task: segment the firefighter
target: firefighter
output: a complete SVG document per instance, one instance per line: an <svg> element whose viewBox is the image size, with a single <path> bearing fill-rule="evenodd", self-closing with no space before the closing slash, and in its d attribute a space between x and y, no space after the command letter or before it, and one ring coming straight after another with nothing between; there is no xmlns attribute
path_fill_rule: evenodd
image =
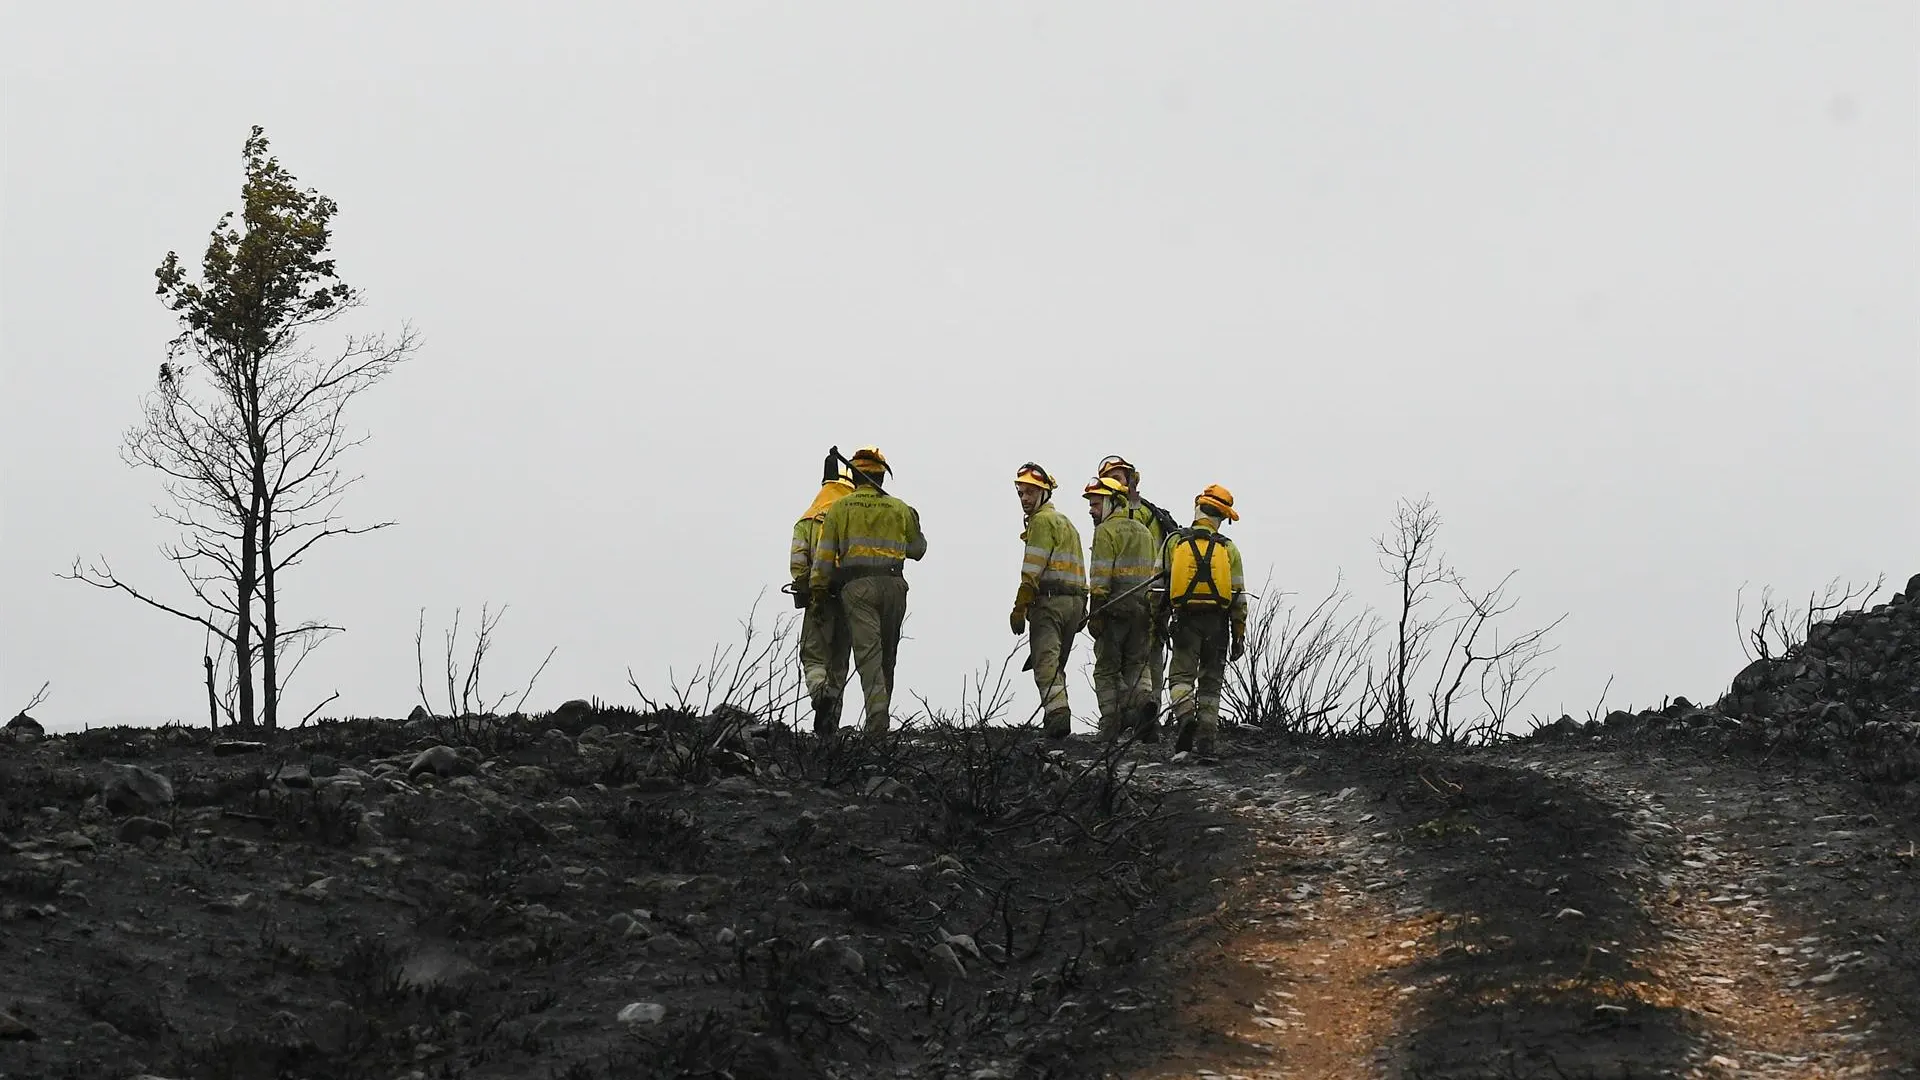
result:
<svg viewBox="0 0 1920 1080"><path fill-rule="evenodd" d="M1105 476L1089 483L1083 491L1095 526L1089 568L1089 613L1086 628L1094 640L1095 665L1093 679L1100 712L1099 733L1105 740L1117 739L1132 729L1143 742L1158 740L1158 702L1153 698L1149 664L1155 638L1152 598L1148 590L1157 577L1158 551L1148 527L1126 512L1130 496L1123 482Z"/></svg>
<svg viewBox="0 0 1920 1080"><path fill-rule="evenodd" d="M892 471L885 457L876 446L857 449L848 461L855 489L829 506L823 519L810 570L810 603L819 606L837 600L848 629L854 666L859 674L864 698L866 730L881 733L890 727L890 709L898 642L907 607L908 585L903 574L904 560L922 560L928 547L916 509L883 491L882 478Z"/></svg>
<svg viewBox="0 0 1920 1080"><path fill-rule="evenodd" d="M1143 498L1139 492L1140 473L1136 466L1122 456L1110 455L1102 459L1096 471L1096 477L1114 479L1125 485L1127 492L1126 515L1140 522L1148 528L1156 552L1162 551L1167 536L1178 530L1178 522L1171 513ZM1147 669L1150 681L1149 700L1155 714L1156 726L1163 704L1167 663L1168 643L1164 636L1156 632L1151 641Z"/></svg>
<svg viewBox="0 0 1920 1080"><path fill-rule="evenodd" d="M1024 557L1010 623L1013 634L1029 633L1030 663L1043 707L1043 730L1049 738L1062 739L1070 734L1071 718L1064 667L1073 639L1086 624L1087 583L1081 537L1070 519L1051 504L1051 495L1058 485L1043 467L1029 461L1016 472L1014 485L1025 516Z"/></svg>
<svg viewBox="0 0 1920 1080"><path fill-rule="evenodd" d="M796 606L804 608L799 645L806 689L814 711L815 734L829 734L839 726L845 685L848 681L851 645L847 622L837 602L812 603L811 570L823 520L832 505L855 488L850 469L832 453L824 466L822 484L812 503L794 525L790 553L790 587Z"/></svg>
<svg viewBox="0 0 1920 1080"><path fill-rule="evenodd" d="M1245 650L1247 609L1242 555L1236 545L1219 531L1223 522L1239 520L1230 491L1215 483L1196 496L1194 524L1167 537L1161 557L1167 584L1158 615L1167 626L1172 655L1168 681L1173 723L1178 731L1175 752L1190 750L1198 757L1211 758L1217 752L1219 702L1227 662L1239 659Z"/></svg>

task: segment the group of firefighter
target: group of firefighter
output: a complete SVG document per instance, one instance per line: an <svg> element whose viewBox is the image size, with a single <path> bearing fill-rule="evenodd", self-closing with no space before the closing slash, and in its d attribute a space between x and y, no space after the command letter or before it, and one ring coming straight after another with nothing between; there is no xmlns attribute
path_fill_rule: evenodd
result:
<svg viewBox="0 0 1920 1080"><path fill-rule="evenodd" d="M1065 667L1073 642L1083 629L1093 638L1099 738L1153 742L1170 730L1175 750L1206 759L1217 751L1219 703L1226 665L1246 650L1247 606L1242 555L1220 527L1239 518L1230 492L1216 483L1195 496L1190 526L1139 496L1140 470L1120 456L1108 456L1082 491L1093 526L1090 554L1072 518L1053 503L1058 484L1045 468L1028 461L1012 478L1024 515L1024 554L1008 626L1015 635L1026 634L1045 736L1063 740L1072 728ZM916 510L883 489L891 468L879 448L869 446L843 457L836 448L827 454L821 489L794 528L789 567L795 605L804 609L799 653L818 734L838 730L850 662L860 675L867 731L888 730L898 643L908 601L904 562L923 559L928 545Z"/></svg>

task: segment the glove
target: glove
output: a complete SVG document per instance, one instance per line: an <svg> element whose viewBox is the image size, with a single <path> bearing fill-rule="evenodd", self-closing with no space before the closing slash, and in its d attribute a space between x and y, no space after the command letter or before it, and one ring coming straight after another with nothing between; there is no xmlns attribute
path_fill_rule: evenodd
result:
<svg viewBox="0 0 1920 1080"><path fill-rule="evenodd" d="M1104 615L1089 615L1086 621L1085 629L1093 639L1098 640L1102 633L1106 619Z"/></svg>
<svg viewBox="0 0 1920 1080"><path fill-rule="evenodd" d="M825 608L830 601L829 589L823 586L817 586L812 588L810 592L811 604L816 607Z"/></svg>
<svg viewBox="0 0 1920 1080"><path fill-rule="evenodd" d="M1036 594L1036 588L1032 585L1024 582L1019 586L1009 621L1010 628L1015 635L1024 633L1026 628L1026 613Z"/></svg>
<svg viewBox="0 0 1920 1080"><path fill-rule="evenodd" d="M1236 629L1232 635L1228 658L1230 662L1237 661L1245 655L1245 635L1243 631Z"/></svg>
<svg viewBox="0 0 1920 1080"><path fill-rule="evenodd" d="M1170 641L1171 629L1171 608L1162 606L1155 612L1154 621L1154 631L1160 642L1164 644Z"/></svg>
<svg viewBox="0 0 1920 1080"><path fill-rule="evenodd" d="M798 609L804 609L808 607L811 599L811 591L807 584L804 580L797 580L792 583L790 590L792 594L794 607Z"/></svg>
<svg viewBox="0 0 1920 1080"><path fill-rule="evenodd" d="M1078 605L1078 615L1073 633L1077 634L1088 627L1089 619L1089 598L1082 596Z"/></svg>

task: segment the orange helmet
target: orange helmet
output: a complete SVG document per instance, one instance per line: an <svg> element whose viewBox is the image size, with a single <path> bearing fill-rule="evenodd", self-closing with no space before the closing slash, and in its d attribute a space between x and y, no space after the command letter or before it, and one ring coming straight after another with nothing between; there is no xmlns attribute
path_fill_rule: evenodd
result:
<svg viewBox="0 0 1920 1080"><path fill-rule="evenodd" d="M1234 500L1230 491L1220 484L1210 484L1195 500L1196 508L1203 508L1209 511L1215 516L1220 516L1232 521L1238 521L1240 516L1234 508Z"/></svg>
<svg viewBox="0 0 1920 1080"><path fill-rule="evenodd" d="M871 475L889 473L891 470L886 458L879 448L872 446L856 449L849 458L852 469Z"/></svg>

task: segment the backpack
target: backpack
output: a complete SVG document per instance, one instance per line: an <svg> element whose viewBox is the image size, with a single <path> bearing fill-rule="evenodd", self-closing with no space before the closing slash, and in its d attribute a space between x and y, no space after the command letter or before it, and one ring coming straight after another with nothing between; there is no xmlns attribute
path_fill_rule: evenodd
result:
<svg viewBox="0 0 1920 1080"><path fill-rule="evenodd" d="M1181 531L1181 527L1173 515L1166 510L1142 498L1139 505L1149 511L1161 537L1169 537Z"/></svg>
<svg viewBox="0 0 1920 1080"><path fill-rule="evenodd" d="M1231 557L1227 538L1217 533L1195 529L1182 529L1174 532L1175 540L1168 555L1168 598L1174 609L1224 609L1230 605L1233 597Z"/></svg>

